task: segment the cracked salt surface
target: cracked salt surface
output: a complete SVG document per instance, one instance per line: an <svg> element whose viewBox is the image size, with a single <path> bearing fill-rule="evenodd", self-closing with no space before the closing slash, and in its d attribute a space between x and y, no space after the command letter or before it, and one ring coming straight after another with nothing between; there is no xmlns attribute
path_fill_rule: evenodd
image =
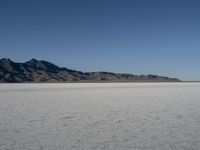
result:
<svg viewBox="0 0 200 150"><path fill-rule="evenodd" d="M200 146L200 83L78 83L68 84L0 84L0 149L3 150L162 150L199 150Z"/></svg>

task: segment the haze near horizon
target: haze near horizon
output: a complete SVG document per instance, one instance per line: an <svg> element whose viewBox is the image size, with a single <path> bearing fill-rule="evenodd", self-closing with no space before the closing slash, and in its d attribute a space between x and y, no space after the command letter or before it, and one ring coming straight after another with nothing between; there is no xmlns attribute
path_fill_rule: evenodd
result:
<svg viewBox="0 0 200 150"><path fill-rule="evenodd" d="M49 61L57 65L73 69L84 71L104 71L124 73L143 74L155 74L176 77L182 80L200 80L200 72L199 68L200 62L199 58L200 54L199 48L200 32L199 25L200 27L200 2L196 0L171 0L167 1L161 0L154 0L150 1L146 0L139 1L123 0L103 0L99 1L87 0L52 1L38 0L33 1L17 0L19 1L10 0L0 2L0 49L1 57L7 57L15 61L22 62L26 61L32 58Z"/></svg>

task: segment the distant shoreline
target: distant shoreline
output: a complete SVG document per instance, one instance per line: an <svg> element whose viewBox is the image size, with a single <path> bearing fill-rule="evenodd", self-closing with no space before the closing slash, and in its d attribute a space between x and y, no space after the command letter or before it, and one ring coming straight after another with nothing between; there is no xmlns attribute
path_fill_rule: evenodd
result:
<svg viewBox="0 0 200 150"><path fill-rule="evenodd" d="M30 84L45 83L43 84L48 83L60 83L58 84L62 83L64 84L67 83L180 83L189 82L187 83L192 82L200 82L200 81L78 81L72 82L68 81L70 82L0 82L0 84Z"/></svg>
<svg viewBox="0 0 200 150"><path fill-rule="evenodd" d="M70 82L0 82L0 84L35 84L40 83L38 84L53 83L63 84L68 83L199 83L200 81L78 81L72 82L68 81Z"/></svg>

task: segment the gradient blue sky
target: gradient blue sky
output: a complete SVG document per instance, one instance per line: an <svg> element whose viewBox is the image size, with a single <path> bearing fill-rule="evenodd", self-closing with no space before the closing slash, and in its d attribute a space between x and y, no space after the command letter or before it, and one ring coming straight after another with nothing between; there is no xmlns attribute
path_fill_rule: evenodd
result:
<svg viewBox="0 0 200 150"><path fill-rule="evenodd" d="M200 80L200 0L102 0L45 0L0 0L0 57L8 57L17 62L23 62L33 58L41 59L49 61L61 66L84 71L98 71L100 70L107 71L140 74L157 74L175 77L185 80Z"/></svg>

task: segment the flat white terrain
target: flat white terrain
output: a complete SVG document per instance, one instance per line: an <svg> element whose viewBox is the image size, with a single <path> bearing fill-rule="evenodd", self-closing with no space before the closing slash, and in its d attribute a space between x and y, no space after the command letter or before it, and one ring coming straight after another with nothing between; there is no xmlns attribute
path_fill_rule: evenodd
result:
<svg viewBox="0 0 200 150"><path fill-rule="evenodd" d="M68 83L66 84L0 84L0 150L200 150L200 83Z"/></svg>

